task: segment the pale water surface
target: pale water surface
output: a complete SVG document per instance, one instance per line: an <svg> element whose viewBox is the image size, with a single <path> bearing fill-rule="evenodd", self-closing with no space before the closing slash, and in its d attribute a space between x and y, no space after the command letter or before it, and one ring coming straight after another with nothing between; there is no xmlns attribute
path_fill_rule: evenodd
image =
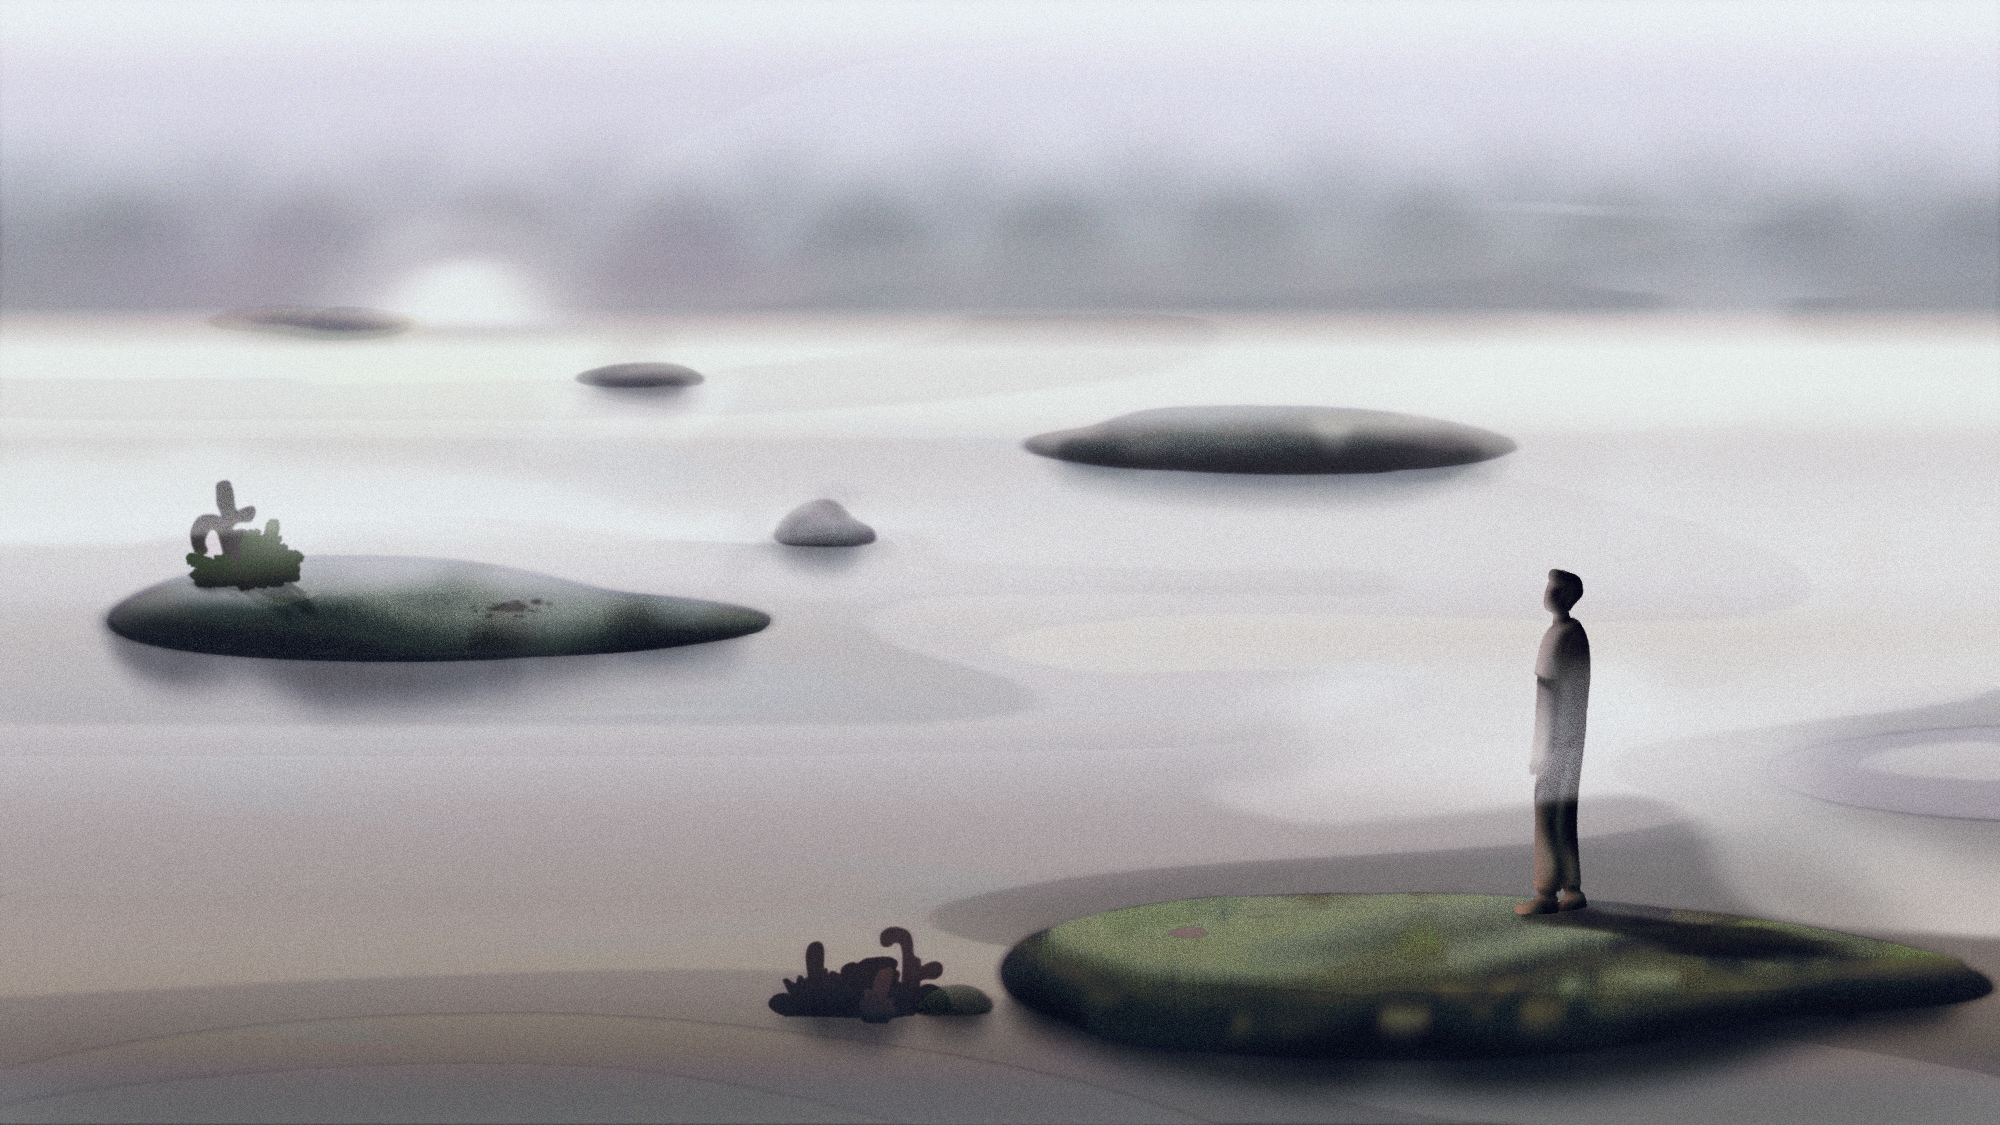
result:
<svg viewBox="0 0 2000 1125"><path fill-rule="evenodd" d="M1916 731L1870 770L1991 784L1995 743L1948 733L2000 724L1992 638L2000 628L2000 349L1990 322L1935 320L1123 317L1007 320L946 317L646 319L342 343L231 335L190 320L15 318L0 333L0 637L0 941L0 1120L484 1119L504 1089L542 1120L1149 1120L1877 1121L1884 1105L1969 1123L2000 1096L2000 1030L1990 999L1943 1014L1514 1072L1232 1060L1183 1066L1088 1043L1011 1009L979 1021L820 1028L763 1007L812 939L839 961L870 955L883 925L910 926L923 954L998 997L997 960L1046 911L1104 909L1104 896L1365 889L1515 892L1527 888L1533 663L1546 569L1579 572L1595 661L1584 815L1589 889L1609 899L1747 912L1931 945L2000 972L1999 820L1838 805L1782 785L1767 763L1826 743ZM184 570L185 530L222 478L306 553L462 557L619 589L749 604L775 616L763 634L667 652L441 665L336 665L200 656L127 643L101 623L118 599ZM1072 466L1027 454L1023 438L1152 406L1297 402L1406 411L1502 431L1520 450L1479 466L1362 477L1221 477ZM768 535L787 510L824 495L878 530L879 543L842 552L781 548ZM626 395L573 382L586 367L646 359L688 364L708 378L683 394Z"/></svg>

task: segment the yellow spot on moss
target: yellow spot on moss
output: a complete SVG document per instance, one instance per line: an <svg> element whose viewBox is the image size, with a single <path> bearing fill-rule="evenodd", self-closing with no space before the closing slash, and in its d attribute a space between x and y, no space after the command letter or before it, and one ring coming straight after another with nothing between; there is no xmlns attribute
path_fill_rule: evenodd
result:
<svg viewBox="0 0 2000 1125"><path fill-rule="evenodd" d="M1553 997L1532 996L1522 1002L1517 1017L1518 1025L1524 1033L1535 1034L1548 1030L1561 1022L1566 1012L1566 1005L1560 1000Z"/></svg>
<svg viewBox="0 0 2000 1125"><path fill-rule="evenodd" d="M1429 1028L1432 1021L1431 1010L1427 1005L1415 1002L1392 1002L1382 1006L1377 1013L1377 1030L1381 1037L1392 1040L1409 1040L1422 1036Z"/></svg>
<svg viewBox="0 0 2000 1125"><path fill-rule="evenodd" d="M1680 970L1669 967L1638 966L1615 966L1604 969L1599 976L1600 987L1646 992L1671 990L1680 987L1683 978Z"/></svg>
<svg viewBox="0 0 2000 1125"><path fill-rule="evenodd" d="M1405 931L1395 940L1394 953L1398 958L1415 961L1433 961L1442 957L1446 949L1446 941L1436 927L1428 924L1419 924Z"/></svg>

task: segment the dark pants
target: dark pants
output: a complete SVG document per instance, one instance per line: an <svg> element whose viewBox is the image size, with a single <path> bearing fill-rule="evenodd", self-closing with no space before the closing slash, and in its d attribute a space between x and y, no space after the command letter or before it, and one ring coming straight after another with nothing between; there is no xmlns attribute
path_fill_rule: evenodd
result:
<svg viewBox="0 0 2000 1125"><path fill-rule="evenodd" d="M1535 807L1536 825L1535 839L1534 888L1538 895L1551 896L1558 890L1580 890L1580 863L1577 840L1577 799L1538 800Z"/></svg>

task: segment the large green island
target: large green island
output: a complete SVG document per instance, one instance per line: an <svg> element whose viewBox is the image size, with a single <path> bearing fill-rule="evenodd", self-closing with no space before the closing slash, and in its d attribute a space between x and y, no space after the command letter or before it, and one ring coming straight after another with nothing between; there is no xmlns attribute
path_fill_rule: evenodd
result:
<svg viewBox="0 0 2000 1125"><path fill-rule="evenodd" d="M449 661L629 652L704 643L758 632L771 622L762 611L724 603L610 590L518 569L458 560L389 556L314 556L304 564L298 581L255 589L199 585L187 576L163 582L125 599L108 612L107 623L116 634L141 643L200 653L300 660L365 661Z"/></svg>
<svg viewBox="0 0 2000 1125"><path fill-rule="evenodd" d="M1053 926L1019 942L1002 963L1002 983L1023 1004L1107 1038L1152 1047L1258 1054L1358 1057L1457 1057L1548 1053L1612 1045L1780 1016L1952 1003L1987 995L1992 983L1956 959L1896 944L1821 929L1730 915L1605 903L1572 912L1520 917L1510 896L1433 894L1313 894L1189 899L1108 911Z"/></svg>

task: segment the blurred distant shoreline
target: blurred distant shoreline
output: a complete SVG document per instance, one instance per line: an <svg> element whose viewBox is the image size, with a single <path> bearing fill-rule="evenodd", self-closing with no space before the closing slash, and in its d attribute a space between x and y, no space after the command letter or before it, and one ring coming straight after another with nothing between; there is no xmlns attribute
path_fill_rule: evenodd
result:
<svg viewBox="0 0 2000 1125"><path fill-rule="evenodd" d="M1607 312L1761 310L1813 315L1889 312L1992 313L2000 310L2000 192L1942 186L1877 196L1811 184L1730 203L1660 191L1581 192L1521 203L1454 182L1234 181L1190 171L1175 185L1142 192L1050 180L1030 191L960 180L952 193L794 178L722 190L663 182L633 185L613 199L586 190L571 197L531 177L468 182L456 190L403 191L358 177L307 184L245 170L198 184L103 176L16 161L7 180L0 306L12 311L213 309L278 304L380 304L408 274L441 260L499 261L529 281L549 307L579 314L821 310L1198 310Z"/></svg>

